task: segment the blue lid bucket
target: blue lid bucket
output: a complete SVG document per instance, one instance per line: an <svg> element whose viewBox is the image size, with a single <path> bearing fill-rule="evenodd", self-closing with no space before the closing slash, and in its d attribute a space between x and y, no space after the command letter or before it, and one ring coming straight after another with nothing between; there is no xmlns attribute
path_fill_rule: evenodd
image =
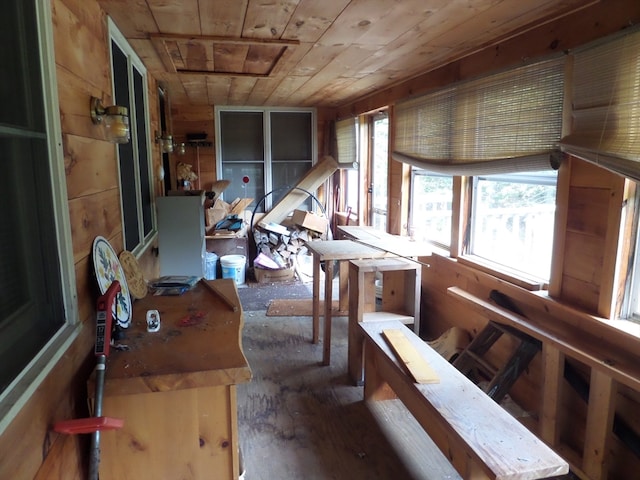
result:
<svg viewBox="0 0 640 480"><path fill-rule="evenodd" d="M222 278L229 278L234 280L237 285L241 285L245 283L246 256L242 255L225 255L220 258L222 273Z"/></svg>

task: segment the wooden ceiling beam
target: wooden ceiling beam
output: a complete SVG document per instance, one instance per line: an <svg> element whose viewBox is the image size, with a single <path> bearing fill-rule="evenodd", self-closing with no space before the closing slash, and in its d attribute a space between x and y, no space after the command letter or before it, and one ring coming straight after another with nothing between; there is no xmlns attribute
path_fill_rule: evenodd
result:
<svg viewBox="0 0 640 480"><path fill-rule="evenodd" d="M274 39L261 39L234 37L227 37L204 35L161 34L152 33L149 38L153 41L194 41L211 42L218 45L228 44L229 45L257 45L262 46L267 45L291 47L301 44L298 40Z"/></svg>

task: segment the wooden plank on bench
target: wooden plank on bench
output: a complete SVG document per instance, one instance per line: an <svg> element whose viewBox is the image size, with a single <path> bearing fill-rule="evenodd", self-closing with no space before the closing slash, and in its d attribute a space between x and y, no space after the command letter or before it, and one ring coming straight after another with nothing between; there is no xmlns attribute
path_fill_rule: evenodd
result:
<svg viewBox="0 0 640 480"><path fill-rule="evenodd" d="M503 480L530 480L566 474L569 464L484 393L427 344L398 321L360 323L359 327L365 336L365 398L370 401L389 398L389 388L399 398L464 478L489 478ZM405 372L403 367L382 335L384 329L403 329L413 345L437 373L442 381L437 384L416 384Z"/></svg>
<svg viewBox="0 0 640 480"><path fill-rule="evenodd" d="M439 383L440 379L438 375L413 345L402 329L387 329L382 332L396 354L403 363L416 382L422 384L435 383Z"/></svg>

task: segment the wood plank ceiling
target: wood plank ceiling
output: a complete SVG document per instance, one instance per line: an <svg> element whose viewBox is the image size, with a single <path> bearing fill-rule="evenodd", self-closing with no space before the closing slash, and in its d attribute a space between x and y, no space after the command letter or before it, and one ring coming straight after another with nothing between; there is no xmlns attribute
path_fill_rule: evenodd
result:
<svg viewBox="0 0 640 480"><path fill-rule="evenodd" d="M167 87L174 104L337 107L404 80L431 70L528 29L596 2L584 0L98 0L140 56L151 74Z"/></svg>

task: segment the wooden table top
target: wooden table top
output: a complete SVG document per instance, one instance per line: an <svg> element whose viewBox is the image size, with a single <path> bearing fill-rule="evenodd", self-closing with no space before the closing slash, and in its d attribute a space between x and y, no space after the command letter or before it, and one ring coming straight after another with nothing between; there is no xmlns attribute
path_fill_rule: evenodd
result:
<svg viewBox="0 0 640 480"><path fill-rule="evenodd" d="M393 237L393 235L370 226L338 225L337 230L351 239L362 240L378 240L390 237Z"/></svg>
<svg viewBox="0 0 640 480"><path fill-rule="evenodd" d="M326 241L315 241L307 242L306 245L309 251L318 256L320 261L331 260L348 260L362 258L371 258L382 257L388 254L386 251L375 248L350 240L330 240Z"/></svg>
<svg viewBox="0 0 640 480"><path fill-rule="evenodd" d="M355 242L385 251L403 257L413 257L428 256L432 254L433 248L429 243L413 240L407 237L397 235L393 235L376 229L370 226L338 226L337 229Z"/></svg>
<svg viewBox="0 0 640 480"><path fill-rule="evenodd" d="M112 350L107 362L105 385L105 395L130 394L220 385L227 385L250 381L251 371L242 349L241 338L243 322L243 314L234 279L221 279L210 281L222 294L237 305L236 312L219 296L200 282L191 290L179 296L154 296L149 294L143 299L136 301L133 307L131 327L125 331L126 337L117 343L128 346L128 350ZM146 311L152 309L159 310L161 327L157 333L146 332Z"/></svg>

